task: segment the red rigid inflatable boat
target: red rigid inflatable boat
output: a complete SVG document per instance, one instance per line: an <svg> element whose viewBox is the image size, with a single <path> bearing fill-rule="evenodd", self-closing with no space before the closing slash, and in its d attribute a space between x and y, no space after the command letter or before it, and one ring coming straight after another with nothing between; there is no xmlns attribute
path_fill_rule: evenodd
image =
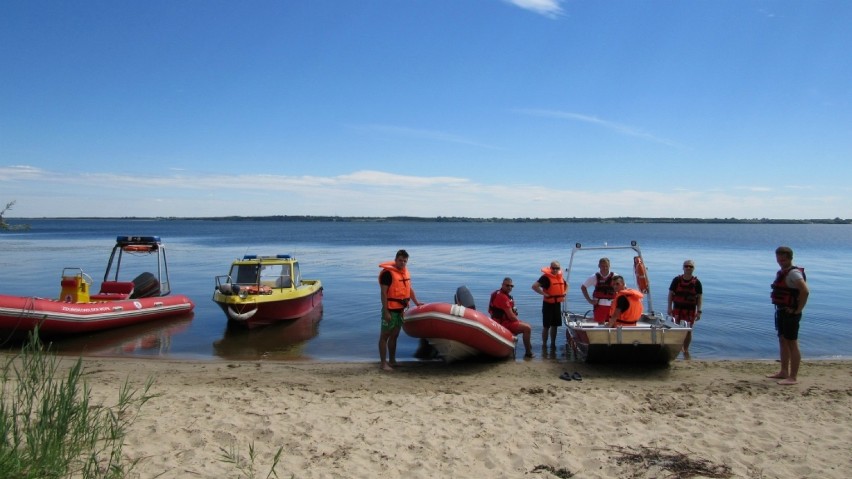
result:
<svg viewBox="0 0 852 479"><path fill-rule="evenodd" d="M436 348L443 359L449 362L478 354L482 354L497 358L506 358L514 355L515 347L515 337L511 332L484 313L461 305L448 303L429 303L406 311L402 328L409 336L426 339Z"/></svg>
<svg viewBox="0 0 852 479"><path fill-rule="evenodd" d="M79 268L69 267L63 269L60 284L60 293L57 299L28 296L0 295L0 339L26 335L38 327L39 335L52 336L62 336L116 328L167 317L191 313L195 304L185 295L171 294L165 248L158 236L118 236L109 259L100 289L97 293L92 294L93 279Z"/></svg>

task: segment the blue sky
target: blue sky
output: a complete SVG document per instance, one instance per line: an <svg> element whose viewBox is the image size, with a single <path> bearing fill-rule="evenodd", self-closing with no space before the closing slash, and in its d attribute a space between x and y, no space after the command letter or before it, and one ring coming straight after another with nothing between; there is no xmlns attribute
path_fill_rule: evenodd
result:
<svg viewBox="0 0 852 479"><path fill-rule="evenodd" d="M852 2L841 0L762 1L742 0L647 1L469 0L83 1L4 0L0 5L0 202L18 201L7 217L276 215L538 217L852 218L852 27Z"/></svg>

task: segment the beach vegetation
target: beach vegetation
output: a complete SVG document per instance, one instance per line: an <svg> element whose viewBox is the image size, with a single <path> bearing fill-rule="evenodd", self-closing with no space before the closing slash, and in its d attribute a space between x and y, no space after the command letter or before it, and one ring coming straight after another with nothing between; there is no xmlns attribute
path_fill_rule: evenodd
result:
<svg viewBox="0 0 852 479"><path fill-rule="evenodd" d="M250 479L257 479L257 468L256 464L257 458L257 452L255 448L254 441L249 446L248 458L243 457L237 446L233 444L227 449L220 447L221 454L219 459L225 463L232 464L239 472L241 478ZM279 447L274 457L268 472L264 477L268 479L272 477L279 477L276 471L277 465L279 464L283 451L283 447ZM291 474L291 478L296 476Z"/></svg>
<svg viewBox="0 0 852 479"><path fill-rule="evenodd" d="M22 347L20 353L4 357L0 363L0 477L7 479L98 478L124 478L139 461L128 459L123 451L127 428L138 416L140 408L156 395L148 393L154 381L151 377L140 389L133 389L126 380L120 387L116 404L109 406L91 401L91 390L84 379L84 370L81 357L69 368L61 367L61 360L40 342L36 331Z"/></svg>

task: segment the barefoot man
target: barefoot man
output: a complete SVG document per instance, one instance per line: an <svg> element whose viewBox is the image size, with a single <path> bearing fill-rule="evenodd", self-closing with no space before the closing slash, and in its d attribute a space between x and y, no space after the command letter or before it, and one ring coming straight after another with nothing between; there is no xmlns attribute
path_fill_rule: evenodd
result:
<svg viewBox="0 0 852 479"><path fill-rule="evenodd" d="M381 330L379 342L380 364L381 369L391 371L396 364L396 351L397 341L403 321L403 314L411 300L418 306L423 303L418 302L414 289L411 287L410 276L406 266L410 255L402 249L396 253L394 261L380 264L381 271L378 278L380 286L382 307Z"/></svg>
<svg viewBox="0 0 852 479"><path fill-rule="evenodd" d="M781 268L777 273L776 278L772 285L771 299L775 307L775 324L779 340L781 366L779 372L767 376L768 378L779 379L778 384L783 385L793 385L797 383L797 375L801 360L801 355L798 344L798 336L800 320L809 295L804 269L793 265L793 252L791 248L785 246L781 246L776 249L776 261Z"/></svg>

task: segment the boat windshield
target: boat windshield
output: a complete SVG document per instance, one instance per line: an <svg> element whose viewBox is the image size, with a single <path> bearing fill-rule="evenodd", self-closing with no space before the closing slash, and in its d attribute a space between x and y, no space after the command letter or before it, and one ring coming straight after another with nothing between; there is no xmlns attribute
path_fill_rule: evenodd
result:
<svg viewBox="0 0 852 479"><path fill-rule="evenodd" d="M247 265L234 265L230 273L230 277L238 284L256 284L258 281L258 265L254 264L249 264Z"/></svg>
<svg viewBox="0 0 852 479"><path fill-rule="evenodd" d="M260 272L260 281L262 285L279 288L284 287L291 287L292 283L290 275L290 269L288 264L273 264L271 265L263 265Z"/></svg>

